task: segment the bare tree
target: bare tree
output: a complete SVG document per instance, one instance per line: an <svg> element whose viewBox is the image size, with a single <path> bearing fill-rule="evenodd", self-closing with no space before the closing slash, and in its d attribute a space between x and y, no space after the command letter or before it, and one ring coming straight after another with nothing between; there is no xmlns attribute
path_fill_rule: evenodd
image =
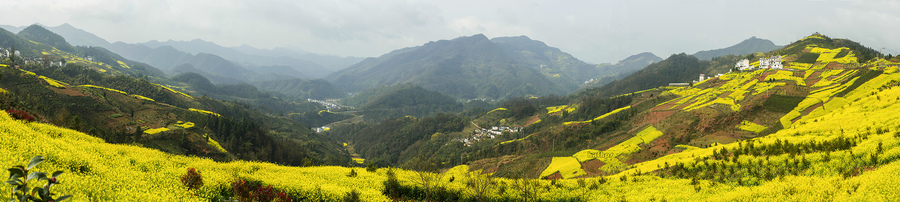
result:
<svg viewBox="0 0 900 202"><path fill-rule="evenodd" d="M491 190L496 184L493 178L485 174L482 174L481 170L471 172L467 173L467 178L466 184L469 189L467 190L475 197L477 201L486 201L487 192Z"/></svg>
<svg viewBox="0 0 900 202"><path fill-rule="evenodd" d="M433 200L434 193L438 188L443 187L442 179L444 174L433 172L419 171L417 173L418 177L416 183L424 188L426 195L426 200Z"/></svg>
<svg viewBox="0 0 900 202"><path fill-rule="evenodd" d="M515 186L518 191L524 202L526 202L530 200L535 201L537 197L540 190L540 182L536 179L530 179L523 176L513 182L515 182Z"/></svg>

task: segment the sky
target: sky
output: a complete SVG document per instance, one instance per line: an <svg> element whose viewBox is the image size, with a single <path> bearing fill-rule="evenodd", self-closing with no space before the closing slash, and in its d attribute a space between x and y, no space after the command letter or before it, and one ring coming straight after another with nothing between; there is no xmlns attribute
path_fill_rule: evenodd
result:
<svg viewBox="0 0 900 202"><path fill-rule="evenodd" d="M769 0L757 1L697 1L663 0L644 1L566 0L545 1L529 0L435 0L431 1L417 0L184 0L80 0L76 1L16 0L0 6L0 24L22 26L38 23L50 26L57 26L66 23L95 34L111 42L139 43L154 40L165 41L169 40L184 41L200 39L231 47L245 44L259 48L296 47L309 52L346 56L376 57L396 49L421 45L428 42L478 34L494 37L524 35L557 48L589 63L614 63L631 55L649 51L663 58L682 52L692 54L698 51L728 47L753 36L773 41L776 45L785 45L816 32L835 38L847 38L877 50L896 55L900 50L900 42L897 37L900 26L900 2L896 1Z"/></svg>

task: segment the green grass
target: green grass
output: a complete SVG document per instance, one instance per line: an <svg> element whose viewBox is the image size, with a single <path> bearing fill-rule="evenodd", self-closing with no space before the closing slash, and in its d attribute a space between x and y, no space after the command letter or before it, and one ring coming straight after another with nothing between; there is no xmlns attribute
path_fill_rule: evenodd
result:
<svg viewBox="0 0 900 202"><path fill-rule="evenodd" d="M848 93L852 91L861 85L876 77L877 77L883 73L883 71L871 70L866 70L866 72L862 75L858 77L854 83L847 88L840 92L835 95L837 97L843 97Z"/></svg>
<svg viewBox="0 0 900 202"><path fill-rule="evenodd" d="M807 63L811 64L816 62L820 54L816 53L806 53L802 55L797 59L793 62L802 63Z"/></svg>
<svg viewBox="0 0 900 202"><path fill-rule="evenodd" d="M844 49L842 50L832 58L842 58L849 54L850 52L850 50L848 49Z"/></svg>
<svg viewBox="0 0 900 202"><path fill-rule="evenodd" d="M771 97L766 100L763 104L766 108L772 111L781 112L787 113L794 109L799 103L805 99L805 97L791 96L776 95L772 95Z"/></svg>

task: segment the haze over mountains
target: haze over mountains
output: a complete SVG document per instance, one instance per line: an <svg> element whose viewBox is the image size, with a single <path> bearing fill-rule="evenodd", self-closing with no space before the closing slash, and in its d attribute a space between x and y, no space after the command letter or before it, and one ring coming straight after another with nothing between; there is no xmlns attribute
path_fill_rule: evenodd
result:
<svg viewBox="0 0 900 202"><path fill-rule="evenodd" d="M752 53L761 52L767 52L779 49L784 46L775 45L771 40L757 38L754 36L737 44L726 48L712 50L700 51L692 55L701 60L710 60L715 57L729 55L744 55Z"/></svg>
<svg viewBox="0 0 900 202"><path fill-rule="evenodd" d="M135 44L119 42L111 43L95 35L67 24L54 27L43 26L65 38L73 45L104 47L126 58L151 65L170 75L185 73L197 73L205 77L215 84L251 83L263 89L290 95L331 95L337 97L335 93L323 93L322 89L354 93L386 85L410 83L460 99L499 99L556 94L563 95L579 90L599 87L625 77L663 59L649 52L633 55L614 64L588 64L559 49L525 36L488 38L481 34L431 42L415 47L399 49L376 58L342 57L309 53L295 47L261 49L246 45L235 47L225 47L200 39L188 41L152 41ZM733 46L721 49L697 52L693 55L701 60L708 60L714 57L769 51L780 47L768 40L753 37ZM6 29L17 31L25 28L2 25ZM313 90L307 85L318 86L319 90ZM328 81L310 81L317 78L323 78ZM299 91L290 87L300 87Z"/></svg>
<svg viewBox="0 0 900 202"><path fill-rule="evenodd" d="M363 59L356 57L342 57L330 55L324 55L306 52L294 47L269 49L260 49L249 46L225 47L209 42L198 39L190 41L174 41L170 40L165 42L153 41L137 44L129 44L121 42L111 43L91 33L74 27L68 24L64 24L54 27L40 25L62 36L72 45L81 46L100 46L121 54L127 58L150 64L166 71L180 64L184 64L184 60L191 56L203 53L213 54L219 57L233 62L237 65L249 70L262 69L272 66L285 66L290 67L301 74L289 72L276 72L289 76L299 78L318 78L355 63ZM0 25L3 28L15 33L25 28L5 25ZM263 70L263 75L272 70ZM209 56L200 56L204 58Z"/></svg>
<svg viewBox="0 0 900 202"><path fill-rule="evenodd" d="M370 58L327 77L331 82L349 92L355 92L384 85L390 85L402 83L411 83L420 85L427 89L466 99L480 98L501 99L515 97L551 95L549 94L564 95L577 89L590 79L603 77L633 70L629 67L619 68L588 64L542 42L531 39L525 36L513 37L501 37L489 39L482 34L447 40L443 40L427 43L421 46L400 49L376 58ZM649 64L659 59L652 57L634 57L635 63Z"/></svg>

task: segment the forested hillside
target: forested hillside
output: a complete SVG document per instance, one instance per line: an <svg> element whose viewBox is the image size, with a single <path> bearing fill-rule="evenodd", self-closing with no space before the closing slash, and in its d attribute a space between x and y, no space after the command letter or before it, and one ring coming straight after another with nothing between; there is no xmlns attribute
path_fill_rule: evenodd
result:
<svg viewBox="0 0 900 202"><path fill-rule="evenodd" d="M0 65L0 88L3 95L2 109L11 110L37 121L50 123L85 132L109 142L132 144L156 149L174 154L204 156L220 161L229 161L238 159L266 161L289 165L347 164L346 155L337 144L314 133L304 124L283 117L273 116L274 113L299 113L324 109L322 105L306 102L288 102L268 96L251 86L213 86L204 78L185 79L186 83L197 84L198 88L168 79L158 70L145 64L132 62L102 48L96 47L74 47L67 44L61 37L38 26L34 26L18 36L7 33L0 40L0 47L15 47L23 54L4 59L4 64ZM201 89L237 100L230 102L212 99L201 94L190 95L184 92L195 92ZM72 48L76 53L63 51L56 47L47 45L51 43ZM34 40L45 40L46 44ZM263 109L257 106L270 106Z"/></svg>
<svg viewBox="0 0 900 202"><path fill-rule="evenodd" d="M769 40L757 38L754 36L739 43L735 45L725 48L712 50L700 51L692 55L699 59L704 60L711 60L716 57L724 56L729 55L743 55L752 54L758 52L768 52L782 48L782 46L778 46Z"/></svg>
<svg viewBox="0 0 900 202"><path fill-rule="evenodd" d="M406 116L413 116L417 117L430 116L436 113L457 113L462 111L463 107L457 100L452 97L434 91L430 91L414 84L398 84L390 86L384 86L364 91L352 97L341 100L343 104L349 106L357 108L357 113L363 116L368 120L373 121L378 121Z"/></svg>
<svg viewBox="0 0 900 202"><path fill-rule="evenodd" d="M519 63L496 44L483 35L479 34L473 36L430 42L418 47L407 48L395 51L377 58L371 58L326 77L337 86L349 92L356 92L381 86L405 83L411 83L421 86L426 89L462 99L487 98L491 99L556 94L563 94L567 92L565 88L554 83L535 68Z"/></svg>

